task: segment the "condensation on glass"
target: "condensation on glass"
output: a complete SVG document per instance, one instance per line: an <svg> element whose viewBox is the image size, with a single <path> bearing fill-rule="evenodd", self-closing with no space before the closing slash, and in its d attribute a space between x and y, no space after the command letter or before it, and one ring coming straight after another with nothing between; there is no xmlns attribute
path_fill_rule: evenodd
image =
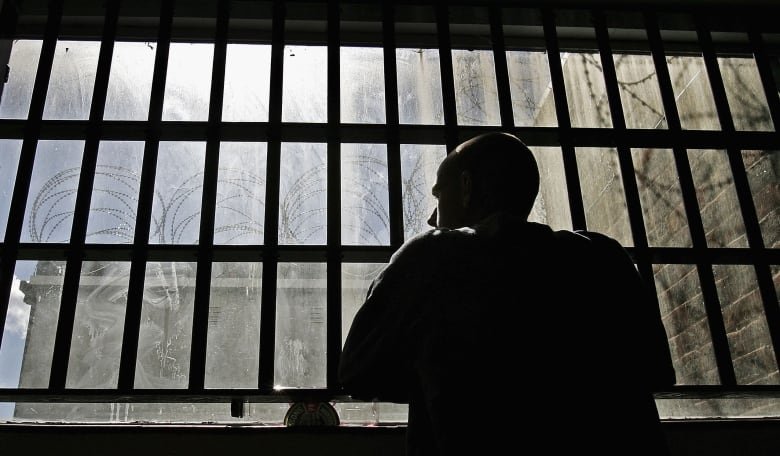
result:
<svg viewBox="0 0 780 456"><path fill-rule="evenodd" d="M499 105L496 82L495 66L492 51L480 50L467 50L453 49L452 58L457 119L458 125L500 125Z"/></svg>
<svg viewBox="0 0 780 456"><path fill-rule="evenodd" d="M162 117L163 120L191 121L207 121L211 89L211 77L214 45L205 43L171 43L169 53Z"/></svg>
<svg viewBox="0 0 780 456"><path fill-rule="evenodd" d="M324 388L326 384L327 351L326 346L327 324L326 302L327 298L326 267L325 263L279 263L278 268L275 335L274 386L280 388Z"/></svg>
<svg viewBox="0 0 780 456"><path fill-rule="evenodd" d="M17 170L21 152L22 140L0 139L0 240L5 237L6 230L11 201L16 180Z"/></svg>
<svg viewBox="0 0 780 456"><path fill-rule="evenodd" d="M325 244L327 232L327 196L327 162L326 143L282 143L281 149L280 193L279 210L279 244L297 245Z"/></svg>
<svg viewBox="0 0 780 456"><path fill-rule="evenodd" d="M660 419L686 419L739 418L758 418L775 417L780 415L780 401L773 397L763 398L746 398L728 399L724 398L688 399L677 398L671 399L655 399Z"/></svg>
<svg viewBox="0 0 780 456"><path fill-rule="evenodd" d="M675 55L666 58L676 102L682 128L689 130L717 130L721 128L716 109L714 99L704 61L701 56L691 56Z"/></svg>
<svg viewBox="0 0 780 456"><path fill-rule="evenodd" d="M613 55L614 62L621 103L627 128L650 129L666 129L668 126L653 59L651 55L618 53Z"/></svg>
<svg viewBox="0 0 780 456"><path fill-rule="evenodd" d="M436 201L432 194L432 188L435 184L438 167L447 155L446 147L442 145L432 145L400 144L401 156L402 197L404 232L406 241L416 235L431 229L427 222L436 206Z"/></svg>
<svg viewBox="0 0 780 456"><path fill-rule="evenodd" d="M88 41L58 41L56 46L43 115L43 119L78 120L88 119L90 111L100 46L100 42Z"/></svg>
<svg viewBox="0 0 780 456"><path fill-rule="evenodd" d="M270 76L271 46L250 44L230 43L227 45L222 120L229 122L263 122L268 121L268 114L270 90Z"/></svg>
<svg viewBox="0 0 780 456"><path fill-rule="evenodd" d="M780 248L780 150L744 150L742 155L756 211L757 217L763 237L764 246L768 248Z"/></svg>
<svg viewBox="0 0 780 456"><path fill-rule="evenodd" d="M212 266L209 303L207 343L205 373L205 388L257 388L259 371L260 319L262 288L262 263L238 262L214 262Z"/></svg>
<svg viewBox="0 0 780 456"><path fill-rule="evenodd" d="M60 140L40 140L38 143L28 196L21 237L21 242L52 243L67 243L70 239L73 214L80 175L84 141Z"/></svg>
<svg viewBox="0 0 780 456"><path fill-rule="evenodd" d="M82 264L68 365L66 387L83 389L106 388L117 388L122 342L126 311L130 266L130 262L87 261Z"/></svg>
<svg viewBox="0 0 780 456"><path fill-rule="evenodd" d="M134 386L141 389L156 388L187 388L188 384L190 360L196 273L196 263L188 262L150 262L146 265L137 353Z"/></svg>
<svg viewBox="0 0 780 456"><path fill-rule="evenodd" d="M404 124L427 124L442 125L444 121L442 95L440 61L438 49L410 48L396 49L397 78L399 111L399 123Z"/></svg>
<svg viewBox="0 0 780 456"><path fill-rule="evenodd" d="M576 52L563 52L561 57L567 101L572 127L610 128L613 126L608 102L601 58L598 53Z"/></svg>
<svg viewBox="0 0 780 456"><path fill-rule="evenodd" d="M722 78L735 128L739 130L760 131L774 131L774 127L767 103L766 96L761 81L756 61L749 56L741 57L718 57L718 65Z"/></svg>
<svg viewBox="0 0 780 456"><path fill-rule="evenodd" d="M515 126L532 127L557 126L554 97L546 52L513 50L506 52L507 65Z"/></svg>
<svg viewBox="0 0 780 456"><path fill-rule="evenodd" d="M327 121L327 48L323 46L285 46L284 53L284 61L282 103L282 122L308 122L323 123Z"/></svg>
<svg viewBox="0 0 780 456"><path fill-rule="evenodd" d="M41 40L14 40L8 64L9 70L8 79L2 91L2 99L0 99L0 118L15 119L25 119L28 115L42 44Z"/></svg>
<svg viewBox="0 0 780 456"><path fill-rule="evenodd" d="M382 48L354 47L341 47L340 52L340 90L341 94L340 107L341 121L345 123L385 123L384 57Z"/></svg>
<svg viewBox="0 0 780 456"><path fill-rule="evenodd" d="M356 313L363 304L367 297L367 293L372 282L387 265L383 263L342 263L341 283L342 289L342 323L341 328L342 344L344 343Z"/></svg>
<svg viewBox="0 0 780 456"><path fill-rule="evenodd" d="M263 244L264 238L267 143L243 142L221 142L220 149L214 234L214 244Z"/></svg>
<svg viewBox="0 0 780 456"><path fill-rule="evenodd" d="M139 121L146 120L148 116L155 59L157 46L155 42L115 42L107 91L104 115L105 120L132 120Z"/></svg>
<svg viewBox="0 0 780 456"><path fill-rule="evenodd" d="M530 147L536 161L540 176L540 183L539 192L528 218L529 221L547 224L556 230L567 229L572 230L571 212L569 204L566 179L562 152L559 147Z"/></svg>
<svg viewBox="0 0 780 456"><path fill-rule="evenodd" d="M341 144L341 205L342 243L346 245L390 245L389 231L390 226L388 186L387 146L383 144Z"/></svg>

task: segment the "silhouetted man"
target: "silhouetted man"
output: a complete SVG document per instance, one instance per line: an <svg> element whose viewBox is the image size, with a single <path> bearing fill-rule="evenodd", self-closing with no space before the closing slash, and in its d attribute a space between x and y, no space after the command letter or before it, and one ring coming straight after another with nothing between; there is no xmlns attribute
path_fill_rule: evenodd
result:
<svg viewBox="0 0 780 456"><path fill-rule="evenodd" d="M674 371L658 308L649 300L630 258L615 240L592 232L553 231L546 225L526 222L539 188L539 173L531 151L517 138L505 133L489 133L460 144L441 164L432 192L439 202L429 223L437 228L406 242L371 286L366 302L355 317L342 354L339 375L346 390L358 399L409 403L407 450L411 455L464 454L560 454L639 455L667 454L652 393L674 385Z"/></svg>

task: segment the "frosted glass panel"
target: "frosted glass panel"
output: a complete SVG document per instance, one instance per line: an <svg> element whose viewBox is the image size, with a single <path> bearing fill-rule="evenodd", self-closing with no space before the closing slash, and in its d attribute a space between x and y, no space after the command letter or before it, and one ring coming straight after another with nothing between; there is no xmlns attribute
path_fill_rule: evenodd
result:
<svg viewBox="0 0 780 456"><path fill-rule="evenodd" d="M84 146L84 141L64 141L42 140L38 142L21 237L21 242L69 242L81 166L82 155Z"/></svg>
<svg viewBox="0 0 780 456"><path fill-rule="evenodd" d="M563 68L565 88L571 122L572 127L611 128L612 124L601 60L599 53L561 53L561 60Z"/></svg>
<svg viewBox="0 0 780 456"><path fill-rule="evenodd" d="M3 89L0 101L0 118L25 119L28 115L32 93L43 41L37 40L15 40L12 47L8 65L10 69L8 76L8 80Z"/></svg>
<svg viewBox="0 0 780 456"><path fill-rule="evenodd" d="M264 235L266 158L267 154L267 143L223 142L220 147L214 240L214 244L262 244Z"/></svg>
<svg viewBox="0 0 780 456"><path fill-rule="evenodd" d="M279 387L296 388L322 388L326 386L327 349L326 344L327 325L326 320L326 265L321 263L279 263L278 268L276 332L274 376L274 384Z"/></svg>
<svg viewBox="0 0 780 456"><path fill-rule="evenodd" d="M100 42L76 41L58 41L56 46L52 69L43 115L43 119L60 119L71 120L88 119L91 105L100 46Z"/></svg>
<svg viewBox="0 0 780 456"><path fill-rule="evenodd" d="M396 56L399 111L399 120L401 124L436 124L440 125L444 123L443 113L440 61L438 49L396 49Z"/></svg>
<svg viewBox="0 0 780 456"><path fill-rule="evenodd" d="M664 129L668 127L653 59L651 55L625 54L615 54L613 57L623 111L627 128Z"/></svg>
<svg viewBox="0 0 780 456"><path fill-rule="evenodd" d="M342 263L342 270L341 278L342 294L342 345L343 345L356 313L366 300L368 290L372 282L387 265L383 263Z"/></svg>
<svg viewBox="0 0 780 456"><path fill-rule="evenodd" d="M188 384L196 274L196 263L149 262L146 266L138 350L134 386L138 388L186 388Z"/></svg>
<svg viewBox="0 0 780 456"><path fill-rule="evenodd" d="M283 143L281 149L281 171L279 221L279 244L325 244L327 231L326 223L327 219L326 211L327 205L326 191L327 164L326 144L314 143Z"/></svg>
<svg viewBox="0 0 780 456"><path fill-rule="evenodd" d="M212 266L209 307L205 383L206 388L257 388L258 383L260 335L260 316L262 289L262 263L229 263L215 262Z"/></svg>
<svg viewBox="0 0 780 456"><path fill-rule="evenodd" d="M162 120L203 121L208 120L208 114L213 56L213 45L201 43L171 43L170 47L162 116Z"/></svg>
<svg viewBox="0 0 780 456"><path fill-rule="evenodd" d="M130 262L107 262L87 261L82 264L66 382L67 388L116 388L118 380L130 270Z"/></svg>
<svg viewBox="0 0 780 456"><path fill-rule="evenodd" d="M203 172L205 164L205 143L197 142L160 142L157 166L150 238L149 242L153 244L192 244L198 242L203 178Z"/></svg>
<svg viewBox="0 0 780 456"><path fill-rule="evenodd" d="M770 248L780 248L780 150L750 150L741 152L746 171L765 247Z"/></svg>
<svg viewBox="0 0 780 456"><path fill-rule="evenodd" d="M342 243L348 245L390 245L389 224L388 176L387 161L387 146L383 144L342 144L341 149L341 165Z"/></svg>
<svg viewBox="0 0 780 456"><path fill-rule="evenodd" d="M0 351L0 388L48 388L64 276L66 264L62 261L16 261Z"/></svg>
<svg viewBox="0 0 780 456"><path fill-rule="evenodd" d="M756 62L752 57L719 57L718 62L735 128L739 130L764 131L775 131L767 103L766 96L761 81Z"/></svg>
<svg viewBox="0 0 780 456"><path fill-rule="evenodd" d="M336 403L334 406L338 412L341 424L348 425L359 425L404 424L408 422L408 404L402 404L374 402L369 403L355 402L348 402L346 403Z"/></svg>
<svg viewBox="0 0 780 456"><path fill-rule="evenodd" d="M13 191L17 173L22 144L21 140L0 139L0 239L4 238L6 230Z"/></svg>
<svg viewBox="0 0 780 456"><path fill-rule="evenodd" d="M522 51L506 51L506 55L515 126L557 126L557 119L548 61L546 52Z"/></svg>
<svg viewBox="0 0 780 456"><path fill-rule="evenodd" d="M556 230L565 229L572 229L571 216L567 192L567 187L562 153L559 147L533 147L532 151L537 163L540 175L540 187L539 192L528 218L529 221L547 224Z"/></svg>
<svg viewBox="0 0 780 456"><path fill-rule="evenodd" d="M603 148L577 148L576 154L586 219L588 229L606 234L614 238L624 246L629 246L633 244L628 216L626 200L622 182L616 150Z"/></svg>
<svg viewBox="0 0 780 456"><path fill-rule="evenodd" d="M88 223L86 241L96 243L131 243L133 239L137 213L138 197L144 146L144 142L103 141L99 148Z"/></svg>
<svg viewBox="0 0 780 456"><path fill-rule="evenodd" d="M285 46L284 55L284 64L282 110L282 122L319 122L323 123L327 121L327 48L323 46Z"/></svg>
<svg viewBox="0 0 780 456"><path fill-rule="evenodd" d="M268 107L270 87L270 71L271 45L255 45L230 43L227 47L227 57L225 71L225 80L222 121L268 121Z"/></svg>
<svg viewBox="0 0 780 456"><path fill-rule="evenodd" d="M341 102L341 121L347 123L385 123L385 106L384 67L383 50L379 48L353 47L341 47L341 69L340 80Z"/></svg>
<svg viewBox="0 0 780 456"><path fill-rule="evenodd" d="M431 190L436 180L436 174L439 166L446 156L446 147L442 145L421 145L404 144L400 145L401 153L402 195L404 228L404 235L407 240L418 234L432 229L427 222L436 206L436 201L432 194Z"/></svg>
<svg viewBox="0 0 780 456"><path fill-rule="evenodd" d="M500 118L496 84L495 68L492 51L472 50L453 50L452 54L457 115L458 125L500 125Z"/></svg>
<svg viewBox="0 0 780 456"><path fill-rule="evenodd" d="M719 130L720 126L712 92L703 58L699 56L667 56L667 62L681 123L682 129L703 130Z"/></svg>
<svg viewBox="0 0 780 456"><path fill-rule="evenodd" d="M104 115L104 119L111 120L146 120L148 116L157 43L147 42L115 42L114 47Z"/></svg>

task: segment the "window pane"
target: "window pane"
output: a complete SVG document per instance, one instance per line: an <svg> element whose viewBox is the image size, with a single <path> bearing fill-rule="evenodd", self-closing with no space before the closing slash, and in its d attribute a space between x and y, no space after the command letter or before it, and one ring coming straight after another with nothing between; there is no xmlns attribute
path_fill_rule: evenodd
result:
<svg viewBox="0 0 780 456"><path fill-rule="evenodd" d="M344 344L355 315L358 310L363 304L367 297L367 293L372 281L376 278L386 265L382 263L343 263L341 276L342 286L342 345Z"/></svg>
<svg viewBox="0 0 780 456"><path fill-rule="evenodd" d="M444 124L443 112L440 62L438 49L397 49L396 54L399 113L399 120L401 124Z"/></svg>
<svg viewBox="0 0 780 456"><path fill-rule="evenodd" d="M21 140L0 139L0 239L3 239L5 235L10 207L12 197L17 173L22 144Z"/></svg>
<svg viewBox="0 0 780 456"><path fill-rule="evenodd" d="M351 47L341 47L341 77L340 81L341 101L341 121L347 123L385 123L385 99L383 50L379 48Z"/></svg>
<svg viewBox="0 0 780 456"><path fill-rule="evenodd" d="M326 244L326 228L327 190L326 182L327 170L326 144L308 143L283 143L281 147L281 171L279 221L279 244Z"/></svg>
<svg viewBox="0 0 780 456"><path fill-rule="evenodd" d="M64 261L45 261L16 261L0 351L0 388L48 388L65 269L66 265Z"/></svg>
<svg viewBox="0 0 780 456"><path fill-rule="evenodd" d="M193 43L171 43L170 47L162 116L162 120L203 121L208 120L208 114L213 56L213 44Z"/></svg>
<svg viewBox="0 0 780 456"><path fill-rule="evenodd" d="M156 43L150 42L115 42L114 47L105 108L104 119L109 120L146 120L148 116L156 50Z"/></svg>
<svg viewBox="0 0 780 456"><path fill-rule="evenodd" d="M738 384L778 384L780 378L772 344L769 334L761 297L753 267L745 265L714 265L713 269L735 372Z"/></svg>
<svg viewBox="0 0 780 456"><path fill-rule="evenodd" d="M664 149L632 149L632 156L648 242L649 246L670 247L692 247L686 213L683 202L682 193L672 150Z"/></svg>
<svg viewBox="0 0 780 456"><path fill-rule="evenodd" d="M402 203L403 207L404 233L406 241L416 235L431 229L427 222L436 206L436 201L431 191L436 179L436 174L439 166L446 156L446 147L442 145L429 145L401 144Z"/></svg>
<svg viewBox="0 0 780 456"><path fill-rule="evenodd" d="M0 101L0 118L25 119L28 115L31 98L42 45L42 40L15 40L12 47L8 65L10 69L8 80L3 89Z"/></svg>
<svg viewBox="0 0 780 456"><path fill-rule="evenodd" d="M158 155L155 188L155 195L152 210L151 232L149 242L153 244L192 244L198 242L199 234L200 214L203 179L203 172L205 164L205 143L197 142L160 142Z"/></svg>
<svg viewBox="0 0 780 456"><path fill-rule="evenodd" d="M92 194L86 241L97 243L132 243L136 220L139 188L144 146L144 142L129 142L105 141L100 143Z"/></svg>
<svg viewBox="0 0 780 456"><path fill-rule="evenodd" d="M146 267L135 377L134 388L186 388L188 384L195 289L196 263L168 262L149 262Z"/></svg>
<svg viewBox="0 0 780 456"><path fill-rule="evenodd" d="M561 58L563 69L566 94L572 127L585 127L612 128L612 123L600 56L598 53L562 53Z"/></svg>
<svg viewBox="0 0 780 456"><path fill-rule="evenodd" d="M752 57L719 57L718 62L735 128L739 130L774 131L774 128L756 63Z"/></svg>
<svg viewBox="0 0 780 456"><path fill-rule="evenodd" d="M652 55L622 54L615 54L613 58L617 77L621 101L627 128L664 129L668 128L654 63Z"/></svg>
<svg viewBox="0 0 780 456"><path fill-rule="evenodd" d="M548 61L546 52L526 51L506 51L506 54L515 126L557 126L557 120Z"/></svg>
<svg viewBox="0 0 780 456"><path fill-rule="evenodd" d="M606 234L614 238L624 246L629 246L633 245L627 210L627 206L618 161L616 149L594 148L577 148L576 155L587 225L588 229Z"/></svg>
<svg viewBox="0 0 780 456"><path fill-rule="evenodd" d="M87 261L82 264L66 382L67 388L116 388L118 380L130 270L130 262L107 262Z"/></svg>
<svg viewBox="0 0 780 456"><path fill-rule="evenodd" d="M266 162L267 154L267 143L222 142L220 148L214 240L214 244L262 244L264 235Z"/></svg>
<svg viewBox="0 0 780 456"><path fill-rule="evenodd" d="M457 120L459 125L500 125L500 118L497 94L495 70L492 51L472 50L452 50L455 95L457 111Z"/></svg>
<svg viewBox="0 0 780 456"><path fill-rule="evenodd" d="M653 265L653 271L663 323L666 329L676 375L677 385L716 384L720 383L707 315L695 265L667 264L665 265Z"/></svg>
<svg viewBox="0 0 780 456"><path fill-rule="evenodd" d="M751 398L746 397L733 399L722 398L690 399L675 398L671 399L656 399L660 419L704 419L743 418L763 418L780 416L780 401L773 397L759 398Z"/></svg>
<svg viewBox="0 0 780 456"><path fill-rule="evenodd" d="M38 143L23 225L26 230L22 231L21 242L68 242L70 238L72 219L80 171L84 141L62 141L42 140Z"/></svg>
<svg viewBox="0 0 780 456"><path fill-rule="evenodd" d="M707 241L708 247L748 247L744 224L728 159L725 151L713 150L689 150L688 154L696 189L698 202Z"/></svg>
<svg viewBox="0 0 780 456"><path fill-rule="evenodd" d="M561 149L557 147L533 147L532 150L538 166L540 175L540 186L539 193L529 216L529 221L547 224L556 230L567 229L571 230L572 226L565 173Z"/></svg>
<svg viewBox="0 0 780 456"><path fill-rule="evenodd" d="M282 121L287 122L327 122L327 48L323 46L285 46L282 105Z"/></svg>
<svg viewBox="0 0 780 456"><path fill-rule="evenodd" d="M276 386L283 388L322 388L326 386L326 333L326 265L322 263L279 263L278 268L278 278L274 382Z"/></svg>
<svg viewBox="0 0 780 456"><path fill-rule="evenodd" d="M227 47L227 57L225 71L225 81L222 121L248 121L263 122L268 121L268 108L270 88L270 71L271 45L254 45L230 43Z"/></svg>
<svg viewBox="0 0 780 456"><path fill-rule="evenodd" d="M343 403L337 403L333 405L338 412L341 425L362 425L403 424L407 423L408 419L408 404L402 404L375 402L366 403L358 402L347 402Z"/></svg>
<svg viewBox="0 0 780 456"><path fill-rule="evenodd" d="M764 241L765 248L780 248L780 151L742 151L743 159L746 169L750 187Z"/></svg>
<svg viewBox="0 0 780 456"><path fill-rule="evenodd" d="M701 130L720 130L720 125L703 58L699 56L667 56L667 62L681 123L682 129Z"/></svg>
<svg viewBox="0 0 780 456"><path fill-rule="evenodd" d="M43 119L62 119L71 120L88 119L90 110L97 66L100 43L83 41L58 41L55 51L43 115Z"/></svg>
<svg viewBox="0 0 780 456"><path fill-rule="evenodd" d="M224 263L214 262L212 268L209 308L205 382L206 388L257 388L258 383L260 335L260 316L262 289L262 263Z"/></svg>
<svg viewBox="0 0 780 456"><path fill-rule="evenodd" d="M389 210L387 152L387 146L383 144L342 144L341 154L342 164L341 169L342 243L346 245L390 245L389 228Z"/></svg>

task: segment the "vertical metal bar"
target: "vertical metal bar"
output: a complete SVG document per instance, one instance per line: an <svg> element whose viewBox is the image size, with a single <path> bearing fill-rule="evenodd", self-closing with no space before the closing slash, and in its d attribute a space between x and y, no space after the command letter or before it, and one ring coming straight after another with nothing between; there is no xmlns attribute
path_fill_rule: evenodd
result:
<svg viewBox="0 0 780 456"><path fill-rule="evenodd" d="M396 249L400 247L404 240L402 185L400 144L399 121L399 111L395 32L395 12L392 2L383 2L383 47L386 114L386 137L388 161L388 183L390 227L390 245Z"/></svg>
<svg viewBox="0 0 780 456"><path fill-rule="evenodd" d="M160 142L162 112L173 18L174 0L162 0L161 5L160 20L150 100L150 105L147 123L146 138L139 191L139 199L134 236L134 240L121 355L119 381L119 390L126 392L133 389L145 276L152 208L159 142Z"/></svg>
<svg viewBox="0 0 780 456"><path fill-rule="evenodd" d="M551 80L558 124L558 134L563 156L563 161L573 228L577 230L586 228L586 220L574 146L571 142L571 122L569 113L557 34L555 15L553 10L549 8L542 8L542 15L543 26L550 70Z"/></svg>
<svg viewBox="0 0 780 456"><path fill-rule="evenodd" d="M443 109L445 128L445 133L447 152L451 151L458 145L459 141L458 136L456 102L450 31L449 24L449 12L446 3L436 3L435 9L439 50L442 93Z"/></svg>
<svg viewBox="0 0 780 456"><path fill-rule="evenodd" d="M748 33L762 84L774 126L776 131L780 131L780 98L778 95L778 88L775 83L770 62L761 33L758 29L751 28Z"/></svg>
<svg viewBox="0 0 780 456"><path fill-rule="evenodd" d="M511 92L503 30L503 22L501 8L495 5L489 7L491 38L497 82L497 89L499 102L501 125L505 130L514 127L513 109L511 96Z"/></svg>

